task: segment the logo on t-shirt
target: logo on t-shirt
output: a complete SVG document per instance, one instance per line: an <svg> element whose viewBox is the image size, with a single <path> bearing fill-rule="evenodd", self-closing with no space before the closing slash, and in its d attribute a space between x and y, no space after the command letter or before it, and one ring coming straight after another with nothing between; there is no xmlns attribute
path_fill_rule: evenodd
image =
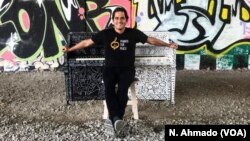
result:
<svg viewBox="0 0 250 141"><path fill-rule="evenodd" d="M114 41L112 41L110 45L112 49L113 48L115 51L118 47L119 49L119 42L117 42L117 37L115 37Z"/></svg>

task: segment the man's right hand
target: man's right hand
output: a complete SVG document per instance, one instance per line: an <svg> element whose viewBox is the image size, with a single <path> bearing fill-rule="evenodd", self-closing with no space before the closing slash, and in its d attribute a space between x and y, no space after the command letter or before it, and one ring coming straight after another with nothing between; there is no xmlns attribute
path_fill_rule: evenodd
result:
<svg viewBox="0 0 250 141"><path fill-rule="evenodd" d="M62 50L64 53L70 52L69 51L70 48L68 46L64 46Z"/></svg>

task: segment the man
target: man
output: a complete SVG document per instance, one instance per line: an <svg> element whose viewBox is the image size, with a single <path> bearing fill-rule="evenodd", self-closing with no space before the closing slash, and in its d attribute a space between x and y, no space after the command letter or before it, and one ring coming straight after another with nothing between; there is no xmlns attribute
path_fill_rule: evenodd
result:
<svg viewBox="0 0 250 141"><path fill-rule="evenodd" d="M158 46L165 46L176 49L178 48L178 45L174 43L167 43L161 40L151 37L149 37L142 32L138 30L125 27L128 21L128 17L127 12L123 7L117 7L112 14L113 28L103 30L99 32L90 39L84 40L72 47L64 47L63 51L66 52L74 51L79 49L88 47L94 44L100 44L104 45L105 51L105 65L103 73L103 77L105 89L105 96L108 110L109 114L109 119L105 123L112 124L116 133L119 133L124 126L123 118L128 100L128 89L131 83L133 82L135 74L135 69L134 65L135 57L135 51L136 43L140 42L145 43L146 42ZM115 90L116 83L118 86L118 91Z"/></svg>

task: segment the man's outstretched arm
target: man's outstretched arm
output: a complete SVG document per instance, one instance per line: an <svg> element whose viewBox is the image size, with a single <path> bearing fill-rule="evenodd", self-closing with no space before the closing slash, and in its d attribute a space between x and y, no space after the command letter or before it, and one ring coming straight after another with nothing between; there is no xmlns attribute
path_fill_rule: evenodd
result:
<svg viewBox="0 0 250 141"><path fill-rule="evenodd" d="M64 46L63 51L64 52L69 52L77 50L88 47L94 44L94 41L93 43L92 39L86 39L82 41L70 48L68 46Z"/></svg>
<svg viewBox="0 0 250 141"><path fill-rule="evenodd" d="M148 37L147 42L147 43L157 46L165 46L176 49L178 48L178 45L175 43L166 43L166 42L156 38L152 37Z"/></svg>

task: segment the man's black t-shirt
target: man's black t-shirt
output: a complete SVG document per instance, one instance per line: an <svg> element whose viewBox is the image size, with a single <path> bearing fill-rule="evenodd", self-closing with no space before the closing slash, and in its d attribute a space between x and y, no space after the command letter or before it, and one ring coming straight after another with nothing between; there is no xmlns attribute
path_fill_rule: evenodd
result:
<svg viewBox="0 0 250 141"><path fill-rule="evenodd" d="M144 44L147 40L148 36L139 30L130 28L126 28L124 32L121 34L117 33L114 29L115 28L109 28L111 29L106 29L99 32L95 35L92 38L93 42L96 44L104 45L105 49L105 65L108 67L134 67L135 55L135 51L136 43L140 42Z"/></svg>

